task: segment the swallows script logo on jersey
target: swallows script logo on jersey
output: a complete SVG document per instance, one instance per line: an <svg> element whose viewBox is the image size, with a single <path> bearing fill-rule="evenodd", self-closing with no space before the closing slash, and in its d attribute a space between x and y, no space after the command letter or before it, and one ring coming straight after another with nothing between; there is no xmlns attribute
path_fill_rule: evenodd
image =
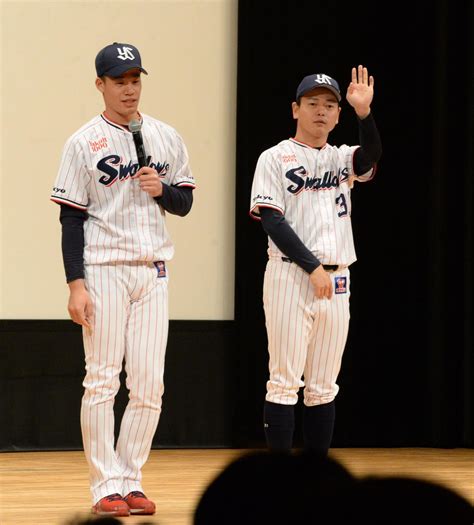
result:
<svg viewBox="0 0 474 525"><path fill-rule="evenodd" d="M139 169L139 164L130 161L126 164L121 163L122 159L119 155L110 155L101 159L97 164L97 169L105 174L98 179L100 183L106 186L110 186L118 180L121 182L133 176ZM164 177L167 173L169 169L169 163L151 162L151 156L147 156L147 166L155 169L160 177Z"/></svg>
<svg viewBox="0 0 474 525"><path fill-rule="evenodd" d="M131 60L135 59L135 57L132 52L132 48L125 46L121 47L123 48L117 48L118 53L117 58L121 59L122 60Z"/></svg>
<svg viewBox="0 0 474 525"><path fill-rule="evenodd" d="M348 177L348 168L340 168L336 174L334 171L326 171L322 177L307 177L308 173L304 167L305 166L299 166L298 168L292 169L285 173L285 177L294 183L286 188L288 192L297 195L302 191L306 191L310 190L315 191L338 187L341 182L345 181Z"/></svg>

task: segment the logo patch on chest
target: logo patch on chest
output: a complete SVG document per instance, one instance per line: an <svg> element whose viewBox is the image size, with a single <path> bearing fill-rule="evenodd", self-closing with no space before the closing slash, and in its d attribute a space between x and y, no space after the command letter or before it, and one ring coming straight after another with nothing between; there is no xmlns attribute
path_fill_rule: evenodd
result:
<svg viewBox="0 0 474 525"><path fill-rule="evenodd" d="M106 137L102 137L97 140L89 140L89 145L92 153L94 153L100 150L108 147L107 139Z"/></svg>
<svg viewBox="0 0 474 525"><path fill-rule="evenodd" d="M157 270L157 276L158 278L162 278L166 277L166 269L165 262L163 261L155 261L154 264Z"/></svg>
<svg viewBox="0 0 474 525"><path fill-rule="evenodd" d="M347 293L347 277L343 277L339 276L334 278L335 282L335 294L340 294Z"/></svg>

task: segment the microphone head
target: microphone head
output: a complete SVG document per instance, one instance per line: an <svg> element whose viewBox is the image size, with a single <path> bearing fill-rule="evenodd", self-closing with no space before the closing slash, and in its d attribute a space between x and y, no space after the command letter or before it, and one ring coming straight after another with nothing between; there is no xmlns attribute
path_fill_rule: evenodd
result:
<svg viewBox="0 0 474 525"><path fill-rule="evenodd" d="M142 123L138 120L137 120L134 119L130 121L128 126L129 128L132 133L137 132L141 130Z"/></svg>

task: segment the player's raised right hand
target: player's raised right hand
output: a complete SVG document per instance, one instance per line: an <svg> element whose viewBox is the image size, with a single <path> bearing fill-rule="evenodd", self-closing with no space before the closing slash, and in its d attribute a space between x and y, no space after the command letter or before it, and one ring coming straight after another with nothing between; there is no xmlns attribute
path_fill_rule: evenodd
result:
<svg viewBox="0 0 474 525"><path fill-rule="evenodd" d="M310 275L310 281L313 286L314 290L314 295L319 299L326 298L331 299L333 293L333 289L331 280L328 274L324 269L321 263Z"/></svg>
<svg viewBox="0 0 474 525"><path fill-rule="evenodd" d="M92 330L93 308L91 300L83 279L78 279L69 283L70 293L68 304L68 311L72 320L76 323Z"/></svg>
<svg viewBox="0 0 474 525"><path fill-rule="evenodd" d="M352 77L348 88L346 97L348 102L355 110L359 118L363 119L367 117L370 112L370 107L374 93L374 77L369 74L367 68L359 64L358 68L352 68Z"/></svg>

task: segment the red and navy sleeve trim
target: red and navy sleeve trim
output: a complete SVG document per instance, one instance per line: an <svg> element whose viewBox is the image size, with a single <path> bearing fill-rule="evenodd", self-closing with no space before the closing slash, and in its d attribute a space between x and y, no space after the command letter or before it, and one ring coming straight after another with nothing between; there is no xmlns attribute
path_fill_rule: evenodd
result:
<svg viewBox="0 0 474 525"><path fill-rule="evenodd" d="M197 188L196 187L193 183L186 181L171 185L174 187L181 187L179 188L187 187L193 189Z"/></svg>
<svg viewBox="0 0 474 525"><path fill-rule="evenodd" d="M283 214L283 210L280 207L276 206L268 205L267 203L263 204L256 203L250 210L249 213L250 217L256 220L260 221L261 219L259 211L258 212L259 208L267 208L275 210Z"/></svg>
<svg viewBox="0 0 474 525"><path fill-rule="evenodd" d="M56 203L61 204L65 204L78 209L83 210L87 210L87 206L75 202L68 199L56 197L51 197L50 200Z"/></svg>

